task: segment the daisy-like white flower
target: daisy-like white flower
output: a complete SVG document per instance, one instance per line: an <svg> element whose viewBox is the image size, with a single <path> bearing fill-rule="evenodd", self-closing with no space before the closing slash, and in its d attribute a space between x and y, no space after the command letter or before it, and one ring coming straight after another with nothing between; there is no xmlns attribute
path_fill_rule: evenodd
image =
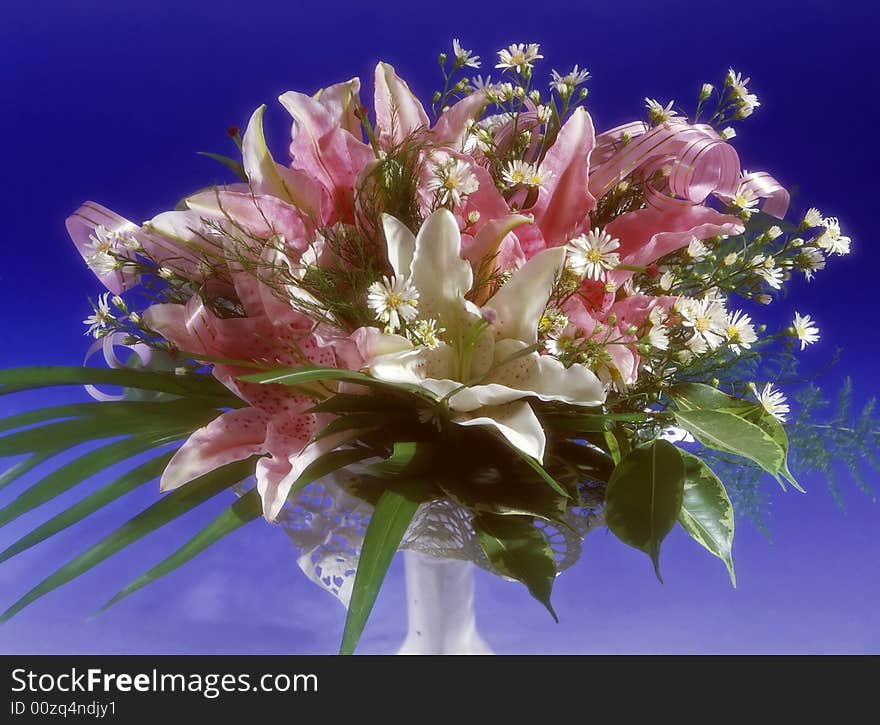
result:
<svg viewBox="0 0 880 725"><path fill-rule="evenodd" d="M410 281L396 276L389 277L384 276L382 280L372 283L368 289L368 305L375 313L377 319L386 324L386 329L392 333L399 329L403 323L412 321L417 315L419 293Z"/></svg>
<svg viewBox="0 0 880 725"><path fill-rule="evenodd" d="M459 67L465 67L480 68L480 57L472 53L474 52L462 48L458 39L454 38L452 43L456 64Z"/></svg>
<svg viewBox="0 0 880 725"><path fill-rule="evenodd" d="M445 332L445 328L438 327L436 319L417 320L412 327L410 338L415 338L415 342L431 350L435 349L441 344L440 336Z"/></svg>
<svg viewBox="0 0 880 725"><path fill-rule="evenodd" d="M440 204L445 205L450 203L454 206L458 206L461 202L462 197L477 191L479 183L469 164L461 159L448 158L441 161L434 166L433 174L426 185L429 190L438 192Z"/></svg>
<svg viewBox="0 0 880 725"><path fill-rule="evenodd" d="M818 246L830 254L845 255L850 252L851 238L842 234L840 227L839 220L835 217L830 217L822 220L821 225L825 227L824 231L815 241Z"/></svg>
<svg viewBox="0 0 880 725"><path fill-rule="evenodd" d="M121 241L120 235L116 232L111 231L99 224L89 236L87 247L86 261L90 268L100 273L105 274L113 271L119 268L121 264L117 254Z"/></svg>
<svg viewBox="0 0 880 725"><path fill-rule="evenodd" d="M662 290L667 292L671 290L676 282L675 274L670 270L665 270L661 275L658 281L659 286Z"/></svg>
<svg viewBox="0 0 880 725"><path fill-rule="evenodd" d="M767 383L759 393L757 389L753 384L752 389L758 401L767 412L776 418L781 422L785 422L790 409L785 396L782 392L775 390L771 383Z"/></svg>
<svg viewBox="0 0 880 725"><path fill-rule="evenodd" d="M619 254L613 251L620 246L618 239L611 237L606 231L596 228L585 234L572 239L567 246L568 259L570 267L582 277L597 280L601 279L605 272L612 270L619 264Z"/></svg>
<svg viewBox="0 0 880 725"><path fill-rule="evenodd" d="M809 314L802 316L796 312L792 326L795 332L796 337L801 341L801 351L808 345L817 342L820 337L819 330Z"/></svg>
<svg viewBox="0 0 880 725"><path fill-rule="evenodd" d="M744 214L749 215L758 210L756 209L759 199L751 189L743 187L740 188L731 200L731 204Z"/></svg>
<svg viewBox="0 0 880 725"><path fill-rule="evenodd" d="M805 214L800 225L804 228L814 228L822 225L823 219L822 213L816 207L811 207Z"/></svg>
<svg viewBox="0 0 880 725"><path fill-rule="evenodd" d="M498 51L499 63L494 67L502 69L514 69L521 74L524 68L531 69L535 61L544 57L539 54L539 44L521 44L511 44L508 48Z"/></svg>
<svg viewBox="0 0 880 725"><path fill-rule="evenodd" d="M571 94L576 87L586 82L590 77L590 73L585 69L579 69L576 64L573 69L568 74L564 75L559 74L556 70L551 70L552 80L550 84L551 89L555 90L559 95L564 97Z"/></svg>
<svg viewBox="0 0 880 725"><path fill-rule="evenodd" d="M567 325L561 329L557 328L550 331L545 341L544 346L545 350L551 355L555 357L560 357L573 350L578 345L577 334L577 328L571 325Z"/></svg>
<svg viewBox="0 0 880 725"><path fill-rule="evenodd" d="M756 95L752 94L746 94L739 99L739 105L736 116L743 119L749 117L761 104Z"/></svg>
<svg viewBox="0 0 880 725"><path fill-rule="evenodd" d="M101 295L97 298L97 302L93 306L93 314L83 320L83 324L87 325L86 335L91 335L96 338L100 337L103 330L107 329L109 325L114 319L114 315L111 309L109 298L110 293L108 292Z"/></svg>
<svg viewBox="0 0 880 725"><path fill-rule="evenodd" d="M705 257L709 253L709 249L701 240L693 236L687 247L687 253L689 257L695 260L699 260Z"/></svg>
<svg viewBox="0 0 880 725"><path fill-rule="evenodd" d="M728 141L736 137L736 132L735 128L729 126L721 130L720 135L724 141Z"/></svg>
<svg viewBox="0 0 880 725"><path fill-rule="evenodd" d="M747 86L751 79L748 77L743 78L742 74L737 72L730 68L725 78L725 86L730 87L734 96L743 97L749 92Z"/></svg>
<svg viewBox="0 0 880 725"><path fill-rule="evenodd" d="M752 264L755 268L754 271L755 275L764 280L772 289L781 289L784 276L783 270L776 266L773 258L760 254L752 257Z"/></svg>
<svg viewBox="0 0 880 725"><path fill-rule="evenodd" d="M811 248L805 248L799 253L795 259L795 266L800 270L804 272L805 277L808 281L812 280L815 272L825 268L826 264L825 258L821 250L809 247Z"/></svg>
<svg viewBox="0 0 880 725"><path fill-rule="evenodd" d="M488 91L494 89L495 85L491 80L491 76L487 75L484 79L482 75L477 75L470 80L470 84L474 90L484 90Z"/></svg>
<svg viewBox="0 0 880 725"><path fill-rule="evenodd" d="M723 305L713 299L706 298L699 300L683 300L680 309L682 317L682 325L693 329L696 336L702 338L708 348L715 349L726 339L727 315ZM692 348L696 355L700 353Z"/></svg>
<svg viewBox="0 0 880 725"><path fill-rule="evenodd" d="M569 320L567 316L558 309L547 309L544 313L541 318L538 325L539 334L552 335L561 333L569 324Z"/></svg>
<svg viewBox="0 0 880 725"><path fill-rule="evenodd" d="M774 240L783 234L781 227L774 225L767 229L764 233L769 240Z"/></svg>
<svg viewBox="0 0 880 725"><path fill-rule="evenodd" d="M504 183L511 187L521 185L536 188L547 182L553 173L548 170L544 170L530 163L519 160L515 160L508 163L502 174L502 179Z"/></svg>
<svg viewBox="0 0 880 725"><path fill-rule="evenodd" d="M549 122L552 117L553 110L550 106L544 105L540 105L536 107L536 117L540 122L545 124Z"/></svg>
<svg viewBox="0 0 880 725"><path fill-rule="evenodd" d="M672 109L674 101L670 101L665 107L657 100L645 97L645 104L648 111L649 120L654 126L670 120L679 116Z"/></svg>
<svg viewBox="0 0 880 725"><path fill-rule="evenodd" d="M694 356L699 356L704 354L710 349L704 337L698 334L693 334L685 343L686 349L684 352L688 353L683 360L688 361Z"/></svg>
<svg viewBox="0 0 880 725"><path fill-rule="evenodd" d="M669 332L667 327L662 324L654 324L649 331L647 335L647 341L652 347L665 352L669 347Z"/></svg>
<svg viewBox="0 0 880 725"><path fill-rule="evenodd" d="M752 343L757 342L757 337L750 316L738 310L728 316L725 332L729 346L736 354L740 353L742 349L749 349Z"/></svg>

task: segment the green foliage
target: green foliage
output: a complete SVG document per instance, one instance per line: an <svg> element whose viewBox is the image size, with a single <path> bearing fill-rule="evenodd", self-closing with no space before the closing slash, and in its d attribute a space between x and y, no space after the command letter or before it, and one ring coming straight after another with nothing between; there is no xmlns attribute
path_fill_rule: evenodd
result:
<svg viewBox="0 0 880 725"><path fill-rule="evenodd" d="M663 440L656 440L636 447L625 456L615 468L608 483L605 498L605 520L610 530L625 543L647 553L651 559L658 579L662 581L659 568L660 545L677 521L681 510L685 477L685 469L681 454L675 446Z"/></svg>
<svg viewBox="0 0 880 725"><path fill-rule="evenodd" d="M533 597L547 608L553 618L559 622L550 600L553 584L557 573L557 569L552 549L543 534L528 516L502 516L490 514L481 514L473 519L473 524L483 550L493 567L500 573L523 583Z"/></svg>

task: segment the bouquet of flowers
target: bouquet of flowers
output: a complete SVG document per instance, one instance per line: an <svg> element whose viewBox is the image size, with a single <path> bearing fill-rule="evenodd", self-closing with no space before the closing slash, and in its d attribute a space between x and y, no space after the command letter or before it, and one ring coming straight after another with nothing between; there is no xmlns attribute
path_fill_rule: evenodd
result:
<svg viewBox="0 0 880 725"><path fill-rule="evenodd" d="M308 94L290 91L279 98L293 119L289 163L274 160L263 133L264 105L254 111L243 134L230 129L241 160L211 154L240 179L202 189L140 226L94 202L85 203L66 220L71 239L107 290L96 299L85 325L108 366L34 367L0 371L0 395L55 385L86 385L94 400L22 412L0 420L0 456L26 456L0 476L4 485L78 444L101 443L52 471L0 510L0 525L50 500L111 465L131 459L131 468L7 547L4 560L52 536L134 489L160 477L162 497L58 570L7 609L4 619L189 510L224 492L234 492L229 506L177 550L113 597L110 605L186 562L231 532L260 517L285 526L302 549L300 563L308 575L349 604L342 651L353 652L394 553L401 547L466 559L523 584L552 614L551 591L556 575L577 558L583 533L603 522L621 541L648 554L659 577L660 545L676 523L727 567L732 581L733 505L714 467L733 460L799 489L788 465L787 400L771 381L756 379L762 355L815 343L819 333L809 315L795 314L791 327L772 333L752 318L798 272L808 279L851 245L836 220L811 209L794 223L784 221L790 195L770 174L743 171L732 143L736 126L760 105L742 75L731 70L717 87L702 85L690 118L676 106L647 99L642 119L597 133L586 106L588 72L577 67L537 84L538 44L515 44L497 53L498 80L468 76L480 59L457 42L439 60L445 87L433 95L430 114L388 63L377 64L372 112L362 105L358 78Z"/></svg>

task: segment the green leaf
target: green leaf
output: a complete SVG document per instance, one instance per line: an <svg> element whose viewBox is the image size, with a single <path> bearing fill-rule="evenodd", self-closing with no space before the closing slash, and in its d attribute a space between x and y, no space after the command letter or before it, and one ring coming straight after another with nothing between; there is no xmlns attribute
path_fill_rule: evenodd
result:
<svg viewBox="0 0 880 725"><path fill-rule="evenodd" d="M340 654L353 654L394 555L420 503L417 497L410 497L398 491L386 490L379 499L366 530L355 578L340 650Z"/></svg>
<svg viewBox="0 0 880 725"><path fill-rule="evenodd" d="M20 516L53 499L88 478L120 462L145 451L185 437L187 431L174 431L163 435L126 438L91 451L56 469L26 490L6 506L0 509L0 527L4 526Z"/></svg>
<svg viewBox="0 0 880 725"><path fill-rule="evenodd" d="M532 596L546 607L555 621L559 621L550 600L557 569L553 552L546 538L529 517L517 516L498 516L482 514L474 518L474 527L487 558L498 572L521 582L526 586Z"/></svg>
<svg viewBox="0 0 880 725"><path fill-rule="evenodd" d="M425 390L415 385L402 383L390 383L382 381L360 372L336 368L309 367L273 370L241 376L242 381L266 384L280 384L292 386L301 386L316 382L344 380L382 389L415 393L424 397Z"/></svg>
<svg viewBox="0 0 880 725"><path fill-rule="evenodd" d="M99 611L103 612L129 595L171 572L188 562L227 535L258 518L262 511L261 500L257 489L251 489L234 503L223 511L179 549L142 575L127 585L102 606Z"/></svg>
<svg viewBox="0 0 880 725"><path fill-rule="evenodd" d="M511 446L509 447L532 468L548 486L561 496L565 498L571 498L570 494L566 490L540 463L527 454L515 447Z"/></svg>
<svg viewBox="0 0 880 725"><path fill-rule="evenodd" d="M1 489L17 480L42 463L61 452L62 449L55 450L49 449L31 455L27 458L18 462L7 469L0 475L0 489Z"/></svg>
<svg viewBox="0 0 880 725"><path fill-rule="evenodd" d="M769 435L782 451L782 463L778 471L768 471L777 477L780 475L800 491L804 491L790 472L787 461L789 446L787 434L782 423L759 404L728 395L717 389L707 385L698 383L688 383L675 386L670 390L670 396L680 408L691 410L710 410L730 412L755 425Z"/></svg>
<svg viewBox="0 0 880 725"><path fill-rule="evenodd" d="M0 370L0 395L55 386L86 385L104 385L166 393L188 398L201 398L211 400L217 405L236 407L241 405L241 401L211 375L205 374L178 375L170 373L143 370L55 366L34 366Z"/></svg>
<svg viewBox="0 0 880 725"><path fill-rule="evenodd" d="M127 522L93 546L77 556L41 582L13 604L0 617L0 623L7 621L27 606L45 595L88 571L109 557L244 479L254 471L253 459L230 464L207 474L171 492Z"/></svg>
<svg viewBox="0 0 880 725"><path fill-rule="evenodd" d="M667 441L659 439L636 447L617 465L608 482L605 501L605 520L610 530L625 543L647 553L653 562L656 575L662 581L659 570L659 554L662 541L675 525L681 510L684 480L684 465L679 450Z"/></svg>
<svg viewBox="0 0 880 725"><path fill-rule="evenodd" d="M210 158L224 165L239 177L242 181L246 182L248 181L243 164L239 161L223 155L209 152L197 152L197 154Z"/></svg>
<svg viewBox="0 0 880 725"><path fill-rule="evenodd" d="M723 410L709 410L693 409L675 411L674 415L679 425L693 434L700 443L716 450L744 457L753 461L772 475L778 474L785 467L785 455L783 450L770 434L758 426L746 420L736 413Z"/></svg>
<svg viewBox="0 0 880 725"><path fill-rule="evenodd" d="M337 393L313 406L309 411L315 413L332 413L336 414L349 413L357 413L379 411L389 411L394 412L424 407L425 401L410 395L395 397L384 395L379 396L375 395Z"/></svg>
<svg viewBox="0 0 880 725"><path fill-rule="evenodd" d="M30 548L82 520L94 512L142 485L159 477L176 451L169 451L127 472L119 478L101 488L31 531L8 547L0 555L0 563Z"/></svg>
<svg viewBox="0 0 880 725"><path fill-rule="evenodd" d="M735 525L734 511L725 488L722 483L707 464L697 457L681 450L685 468L685 476L682 505L678 520L680 524L689 535L714 555L723 561L729 573L732 585L736 587L736 579L732 556L732 547Z"/></svg>

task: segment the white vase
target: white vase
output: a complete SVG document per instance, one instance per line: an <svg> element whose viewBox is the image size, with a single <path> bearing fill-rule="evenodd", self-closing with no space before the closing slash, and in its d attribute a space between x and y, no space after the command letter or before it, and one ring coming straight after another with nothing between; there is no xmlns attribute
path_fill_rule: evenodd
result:
<svg viewBox="0 0 880 725"><path fill-rule="evenodd" d="M466 561L439 558L411 551L404 551L408 630L404 643L397 654L493 654L477 630L474 603L474 577L473 564Z"/></svg>

